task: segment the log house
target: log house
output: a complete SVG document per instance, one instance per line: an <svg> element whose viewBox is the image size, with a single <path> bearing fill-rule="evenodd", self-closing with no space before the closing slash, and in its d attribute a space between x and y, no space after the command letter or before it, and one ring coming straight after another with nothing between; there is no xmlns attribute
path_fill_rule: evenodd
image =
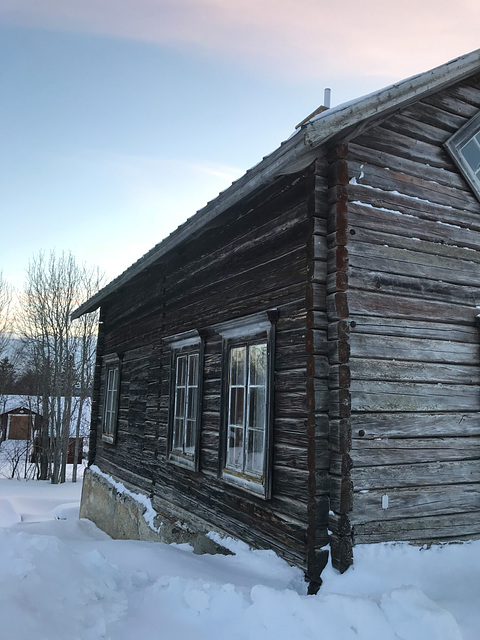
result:
<svg viewBox="0 0 480 640"><path fill-rule="evenodd" d="M162 521L182 522L184 528L232 535L257 548L272 548L288 561L303 568L314 591L329 555L340 572L352 564L355 544L404 540L422 544L472 538L480 536L480 357L477 319L480 291L480 50L350 103L326 110L303 123L293 136L76 311L74 317L101 308L90 442L90 463L134 492L147 495ZM83 514L113 528L88 496L95 474L90 472L82 503Z"/></svg>

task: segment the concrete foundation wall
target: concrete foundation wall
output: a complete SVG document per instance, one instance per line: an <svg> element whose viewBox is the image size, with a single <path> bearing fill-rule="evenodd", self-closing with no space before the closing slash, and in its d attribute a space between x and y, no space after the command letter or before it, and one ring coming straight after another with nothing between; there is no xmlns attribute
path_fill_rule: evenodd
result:
<svg viewBox="0 0 480 640"><path fill-rule="evenodd" d="M80 518L85 518L91 520L101 529L115 539L129 539L170 543L188 543L192 545L195 553L230 553L227 549L206 536L207 530L199 531L199 527L190 522L181 522L172 514L161 513L154 518L154 528L148 525L144 517L146 507L131 496L120 491L106 479L91 470L87 469L84 476L80 512Z"/></svg>

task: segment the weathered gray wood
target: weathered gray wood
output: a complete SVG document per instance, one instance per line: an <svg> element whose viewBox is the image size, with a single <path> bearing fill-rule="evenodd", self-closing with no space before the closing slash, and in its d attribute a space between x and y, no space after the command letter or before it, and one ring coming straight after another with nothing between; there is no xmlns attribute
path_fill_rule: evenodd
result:
<svg viewBox="0 0 480 640"><path fill-rule="evenodd" d="M391 246L370 244L357 242L350 247L349 254L350 267L369 270L410 276L463 285L462 291L465 295L469 295L469 290L474 288L464 286L468 283L476 283L480 278L480 264L474 261L427 253L418 250L412 251L402 248L396 248ZM349 277L354 276L350 270Z"/></svg>
<svg viewBox="0 0 480 640"><path fill-rule="evenodd" d="M459 260L469 264L477 265L480 261L480 251L466 247L460 247L438 242L432 242L414 237L410 238L403 235L396 235L396 228L387 233L370 229L363 229L357 225L355 228L355 241L354 245L349 247L355 256L356 250L361 251L370 250L361 248L360 243L367 243L385 247L396 248L416 252L426 260L428 260L428 255L439 256L439 254L445 257L452 266L451 260Z"/></svg>
<svg viewBox="0 0 480 640"><path fill-rule="evenodd" d="M396 438L435 437L462 436L480 436L480 421L476 412L423 413L365 413L353 414L351 419L352 434L354 438L383 438L387 437Z"/></svg>
<svg viewBox="0 0 480 640"><path fill-rule="evenodd" d="M470 511L471 512L410 518L403 518L379 522L375 521L368 523L356 525L354 529L354 539L356 544L373 543L383 541L409 541L421 543L478 538L480 534L480 510Z"/></svg>
<svg viewBox="0 0 480 640"><path fill-rule="evenodd" d="M463 384L467 385L480 384L480 368L477 363L469 365L461 365L449 363L431 363L393 360L389 359L381 360L358 358L351 358L349 369L352 379L414 382L433 381L444 384Z"/></svg>
<svg viewBox="0 0 480 640"><path fill-rule="evenodd" d="M430 299L424 300L415 297L394 295L369 291L350 290L348 297L348 311L350 315L357 314L364 315L368 313L372 315L384 317L393 317L416 320L437 321L473 325L477 314L477 310L473 299L468 307L458 304L449 304L445 302Z"/></svg>
<svg viewBox="0 0 480 640"><path fill-rule="evenodd" d="M382 498L385 494L385 490L372 490L354 495L354 511L352 515L352 521L356 524L416 517L420 513L425 516L430 515L456 514L464 512L480 511L480 484L463 484L461 485L449 485L394 489L388 490L388 509L382 509Z"/></svg>
<svg viewBox="0 0 480 640"><path fill-rule="evenodd" d="M476 459L480 460L480 437L448 437L442 438L432 437L430 438L413 438L409 439L385 438L372 439L358 438L354 439L350 456L355 467L379 466L392 464L463 460Z"/></svg>
<svg viewBox="0 0 480 640"><path fill-rule="evenodd" d="M424 463L393 465L373 467L353 468L351 474L356 492L364 490L397 488L406 487L417 487L465 483L480 483L480 466L476 460L449 461L430 463Z"/></svg>
<svg viewBox="0 0 480 640"><path fill-rule="evenodd" d="M356 333L356 326L350 338L350 346L352 358L368 358L394 360L414 361L428 363L441 363L471 365L477 362L478 356L478 344L466 342L456 342L445 339L437 339L405 337L400 335L368 334Z"/></svg>
<svg viewBox="0 0 480 640"><path fill-rule="evenodd" d="M427 412L438 411L480 411L480 394L477 385L458 385L433 383L429 384L377 381L372 385L370 381L358 380L352 380L350 389L351 395L352 411L382 411L386 412L405 411L423 411Z"/></svg>
<svg viewBox="0 0 480 640"><path fill-rule="evenodd" d="M351 201L357 199L355 185L387 192L386 196L392 196L396 191L416 199L420 207L423 201L430 203L437 203L443 206L451 206L469 211L478 211L478 202L470 191L465 190L463 181L459 178L452 178L452 182L457 183L457 187L451 183L445 184L435 181L425 179L422 175L408 173L368 163L364 159L356 161L349 161L350 176L349 197Z"/></svg>

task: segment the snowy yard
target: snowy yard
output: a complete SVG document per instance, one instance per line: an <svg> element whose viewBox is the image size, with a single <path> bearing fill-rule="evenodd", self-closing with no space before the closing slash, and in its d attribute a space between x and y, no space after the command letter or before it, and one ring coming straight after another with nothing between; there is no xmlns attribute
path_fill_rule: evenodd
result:
<svg viewBox="0 0 480 640"><path fill-rule="evenodd" d="M77 519L81 484L52 485L42 482L0 479L0 640L132 640L136 638L158 638L164 640L415 640L478 640L480 625L480 541L421 550L407 545L376 545L357 547L355 567L342 576L328 567L324 573L324 585L317 596L307 596L301 571L290 567L269 551L252 551L242 543L231 541L232 556L195 556L188 546L113 540L88 521Z"/></svg>

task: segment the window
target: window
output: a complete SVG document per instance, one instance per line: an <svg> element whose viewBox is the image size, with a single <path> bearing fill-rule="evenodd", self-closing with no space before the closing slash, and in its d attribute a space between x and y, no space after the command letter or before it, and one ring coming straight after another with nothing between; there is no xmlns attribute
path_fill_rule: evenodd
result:
<svg viewBox="0 0 480 640"><path fill-rule="evenodd" d="M102 439L107 442L113 444L115 441L118 411L120 380L120 360L116 354L104 357L105 367L105 382L104 401L102 427Z"/></svg>
<svg viewBox="0 0 480 640"><path fill-rule="evenodd" d="M192 458L195 450L195 437L197 428L198 384L199 362L199 352L193 352L187 354L177 355L175 359L175 390L172 451L179 453Z"/></svg>
<svg viewBox="0 0 480 640"><path fill-rule="evenodd" d="M228 398L226 454L225 469L259 480L262 476L264 467L265 435L266 428L267 352L267 342L230 347L228 359Z"/></svg>
<svg viewBox="0 0 480 640"><path fill-rule="evenodd" d="M465 177L472 187L477 197L480 198L480 114L473 118L450 138L445 144L448 150Z"/></svg>
<svg viewBox="0 0 480 640"><path fill-rule="evenodd" d="M273 399L275 327L279 312L274 310L217 325L215 329L223 337L223 374L220 476L227 482L241 486L247 490L269 499L271 492Z"/></svg>
<svg viewBox="0 0 480 640"><path fill-rule="evenodd" d="M197 331L193 331L168 338L164 341L171 346L172 354L169 430L169 460L191 467L198 468L198 454L201 414L201 389L203 362L203 343Z"/></svg>

